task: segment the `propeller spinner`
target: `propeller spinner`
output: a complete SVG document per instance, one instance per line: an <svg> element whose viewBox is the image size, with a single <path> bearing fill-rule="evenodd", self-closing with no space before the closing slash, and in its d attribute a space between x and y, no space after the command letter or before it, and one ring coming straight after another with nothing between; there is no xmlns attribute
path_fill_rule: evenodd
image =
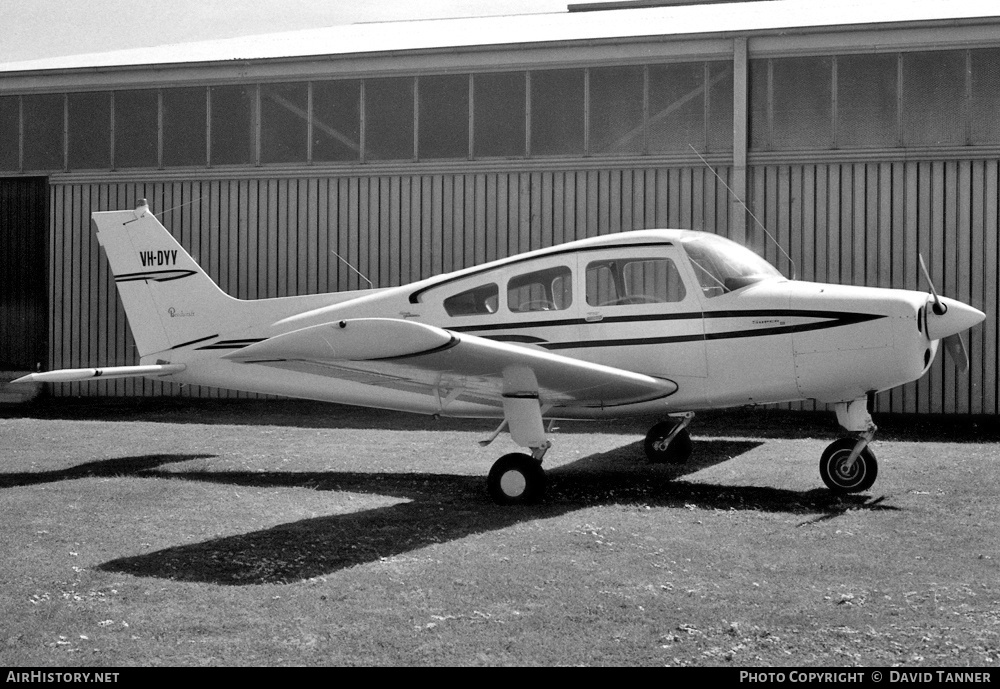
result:
<svg viewBox="0 0 1000 689"><path fill-rule="evenodd" d="M918 256L921 269L928 283L931 295L925 310L928 338L934 340L941 339L956 366L963 373L969 369L969 359L968 352L961 333L986 319L982 311L956 300L939 296L935 288L922 256Z"/></svg>

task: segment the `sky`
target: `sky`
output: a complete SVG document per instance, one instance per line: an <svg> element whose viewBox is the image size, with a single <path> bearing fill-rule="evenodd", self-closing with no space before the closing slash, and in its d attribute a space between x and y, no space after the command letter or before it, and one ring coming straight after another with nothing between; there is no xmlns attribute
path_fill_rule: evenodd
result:
<svg viewBox="0 0 1000 689"><path fill-rule="evenodd" d="M17 62L42 58L226 38L364 22L555 12L565 12L568 4L586 0L238 0L161 0L155 3L142 3L135 0L0 0L0 63Z"/></svg>

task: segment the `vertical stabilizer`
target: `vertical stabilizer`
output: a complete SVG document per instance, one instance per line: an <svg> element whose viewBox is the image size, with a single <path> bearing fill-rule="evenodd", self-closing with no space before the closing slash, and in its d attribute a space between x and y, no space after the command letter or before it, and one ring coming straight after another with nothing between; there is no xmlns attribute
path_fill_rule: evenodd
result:
<svg viewBox="0 0 1000 689"><path fill-rule="evenodd" d="M154 216L143 199L135 210L92 213L92 219L97 228L97 237L106 254L136 344L141 356L152 354L195 340L217 334L240 302L224 293Z"/></svg>

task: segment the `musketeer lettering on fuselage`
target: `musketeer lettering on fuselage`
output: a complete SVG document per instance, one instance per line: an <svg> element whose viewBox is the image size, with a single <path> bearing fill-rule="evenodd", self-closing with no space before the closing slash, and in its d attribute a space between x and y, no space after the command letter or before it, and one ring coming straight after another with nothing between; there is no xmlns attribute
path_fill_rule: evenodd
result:
<svg viewBox="0 0 1000 689"><path fill-rule="evenodd" d="M140 259L143 267L162 266L167 266L176 265L177 250L159 250L157 251L143 251L139 252Z"/></svg>

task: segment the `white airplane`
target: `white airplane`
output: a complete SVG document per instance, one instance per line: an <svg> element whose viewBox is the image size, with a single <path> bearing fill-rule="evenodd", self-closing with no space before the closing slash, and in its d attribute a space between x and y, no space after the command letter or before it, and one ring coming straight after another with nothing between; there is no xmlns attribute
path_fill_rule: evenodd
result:
<svg viewBox="0 0 1000 689"><path fill-rule="evenodd" d="M918 379L928 370L943 340L961 367L969 365L959 334L984 320L984 313L961 302L921 292L792 281L750 250L714 234L680 230L643 230L595 237L530 252L397 287L246 301L225 295L142 202L137 209L92 214L140 355L140 365L37 372L15 382L67 382L132 376L442 416L503 419L488 444L506 428L515 443L531 453L506 454L493 465L486 484L491 497L500 504L532 503L542 498L545 482L541 462L550 445L544 420L618 417L631 413L661 417L645 437L645 450L650 461L684 462L692 450L687 428L697 410L804 400L833 403L839 423L852 435L833 442L822 455L819 474L832 492L865 492L875 481L878 463L868 445L877 429L869 413L869 398L875 393Z"/></svg>

